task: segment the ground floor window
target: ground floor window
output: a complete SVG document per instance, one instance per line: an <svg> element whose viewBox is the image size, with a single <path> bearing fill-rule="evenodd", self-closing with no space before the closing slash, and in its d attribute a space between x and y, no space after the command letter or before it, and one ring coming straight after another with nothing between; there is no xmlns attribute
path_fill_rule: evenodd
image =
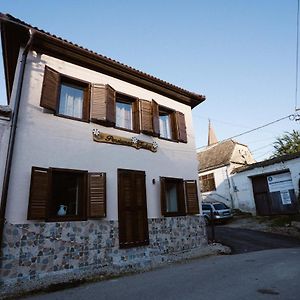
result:
<svg viewBox="0 0 300 300"><path fill-rule="evenodd" d="M188 214L199 214L199 204L198 199L197 184L196 180L185 180L178 178L160 177L161 206L162 215L167 217L172 216L182 216Z"/></svg>
<svg viewBox="0 0 300 300"><path fill-rule="evenodd" d="M119 227L119 238L120 248L126 248L140 246L149 244L148 222L147 211L146 191L145 176L145 172L141 171L118 169L118 205Z"/></svg>
<svg viewBox="0 0 300 300"><path fill-rule="evenodd" d="M183 179L172 178L162 177L161 180L161 202L163 214L165 216L185 215L186 213L184 195L184 186Z"/></svg>
<svg viewBox="0 0 300 300"><path fill-rule="evenodd" d="M216 190L214 175L213 173L210 173L199 177L201 187L201 191L203 192L207 192Z"/></svg>
<svg viewBox="0 0 300 300"><path fill-rule="evenodd" d="M50 211L50 216L55 218L60 217L78 217L84 215L84 204L86 201L86 186L85 181L87 180L86 176L86 172L80 171L69 171L57 169L53 169L52 172L52 183L50 189L51 201L49 201Z"/></svg>
<svg viewBox="0 0 300 300"><path fill-rule="evenodd" d="M85 220L88 218L100 218L106 216L106 173L88 173L88 171L80 170L53 168L46 168L32 167L30 192L28 210L28 219L33 220L60 221Z"/></svg>

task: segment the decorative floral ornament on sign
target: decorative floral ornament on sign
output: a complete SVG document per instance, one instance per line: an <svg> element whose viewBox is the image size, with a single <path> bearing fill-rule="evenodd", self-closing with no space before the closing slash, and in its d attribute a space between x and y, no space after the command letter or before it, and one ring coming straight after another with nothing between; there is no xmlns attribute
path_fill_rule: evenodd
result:
<svg viewBox="0 0 300 300"><path fill-rule="evenodd" d="M99 136L100 135L100 131L97 129L93 129L92 133L93 131L93 135Z"/></svg>
<svg viewBox="0 0 300 300"><path fill-rule="evenodd" d="M139 141L136 137L132 137L131 140L133 144L137 144Z"/></svg>
<svg viewBox="0 0 300 300"><path fill-rule="evenodd" d="M148 150L152 152L157 152L158 144L155 142L151 143L140 140L137 137L127 138L113 135L100 132L97 128L92 130L93 136L93 140L97 142L121 145L134 147L136 149L143 149Z"/></svg>

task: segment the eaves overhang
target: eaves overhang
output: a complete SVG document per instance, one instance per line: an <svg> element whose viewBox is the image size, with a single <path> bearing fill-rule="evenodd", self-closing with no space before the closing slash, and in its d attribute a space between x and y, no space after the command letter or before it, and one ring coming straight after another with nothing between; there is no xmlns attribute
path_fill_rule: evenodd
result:
<svg viewBox="0 0 300 300"><path fill-rule="evenodd" d="M39 53L45 54L74 64L83 67L108 75L163 95L193 108L205 100L205 96L191 92L169 83L114 60L68 41L32 26L8 14L0 14L0 18L4 63L8 100L11 93L13 80L20 46L25 45L28 39L28 32L30 28L35 31L32 49Z"/></svg>

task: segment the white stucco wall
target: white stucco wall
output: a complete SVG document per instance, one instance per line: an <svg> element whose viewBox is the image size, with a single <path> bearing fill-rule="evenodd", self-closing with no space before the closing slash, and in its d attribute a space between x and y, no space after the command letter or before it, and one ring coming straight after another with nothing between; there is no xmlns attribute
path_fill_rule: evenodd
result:
<svg viewBox="0 0 300 300"><path fill-rule="evenodd" d="M219 201L220 201L231 207L232 205L229 184L226 172L228 166L224 166L219 168L212 170L200 173L199 172L199 176L207 175L208 174L213 173L214 175L216 189L217 190L208 192L202 193L203 200L204 200L208 197L209 199L213 199Z"/></svg>
<svg viewBox="0 0 300 300"><path fill-rule="evenodd" d="M231 161L232 163L230 164L229 171L236 167L236 164L233 163L247 164L251 164L255 162L254 158L253 158L252 154L247 146L240 144L236 143L231 157Z"/></svg>
<svg viewBox="0 0 300 300"><path fill-rule="evenodd" d="M233 174L231 178L235 185L237 189L235 193L235 197L238 208L243 211L250 212L256 215L256 210L253 192L251 176L261 175L268 174L279 171L289 170L291 174L292 180L297 198L299 193L299 188L298 184L300 176L299 169L300 171L300 157L292 160L287 161L264 167L257 168L239 173Z"/></svg>
<svg viewBox="0 0 300 300"><path fill-rule="evenodd" d="M160 191L159 176L168 176L194 180L198 179L195 145L191 111L190 107L158 94L106 75L99 73L44 55L40 56L30 52L26 64L16 143L10 183L6 216L7 220L12 223L26 223L29 194L31 166L67 168L86 170L93 172L101 171L107 173L107 219L114 220L118 219L117 209L118 205L117 192L117 169L121 168L146 171L146 179L148 214L149 218L160 217ZM94 83L109 84L116 90L147 100L155 99L158 103L184 113L187 127L188 143L178 143L167 141L141 134L137 134L102 126L92 123L86 123L55 116L51 113L47 112L39 105L45 64L62 73L76 78ZM146 150L137 150L130 147L98 143L94 142L92 138L92 131L95 127L102 132L127 137L137 136L139 139L150 142L154 141L158 142L158 150L155 154ZM152 179L155 179L156 183L152 185Z"/></svg>
<svg viewBox="0 0 300 300"><path fill-rule="evenodd" d="M6 160L8 143L9 139L10 125L10 121L5 118L1 118L0 116L0 196L2 193L2 186L4 174ZM0 197L1 199L1 195Z"/></svg>

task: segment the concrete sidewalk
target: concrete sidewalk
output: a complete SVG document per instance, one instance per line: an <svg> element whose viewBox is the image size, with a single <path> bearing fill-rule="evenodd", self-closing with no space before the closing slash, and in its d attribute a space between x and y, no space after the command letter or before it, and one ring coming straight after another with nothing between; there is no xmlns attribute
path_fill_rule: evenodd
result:
<svg viewBox="0 0 300 300"><path fill-rule="evenodd" d="M283 249L269 250L236 255L207 257L190 261L186 263L172 265L149 272L101 282L83 285L79 287L43 295L41 294L26 299L37 299L41 300L56 299L87 299L91 300L96 299L165 299L227 299L244 299L283 299L288 300L299 299L300 291L299 279L300 275L300 247L290 249Z"/></svg>

